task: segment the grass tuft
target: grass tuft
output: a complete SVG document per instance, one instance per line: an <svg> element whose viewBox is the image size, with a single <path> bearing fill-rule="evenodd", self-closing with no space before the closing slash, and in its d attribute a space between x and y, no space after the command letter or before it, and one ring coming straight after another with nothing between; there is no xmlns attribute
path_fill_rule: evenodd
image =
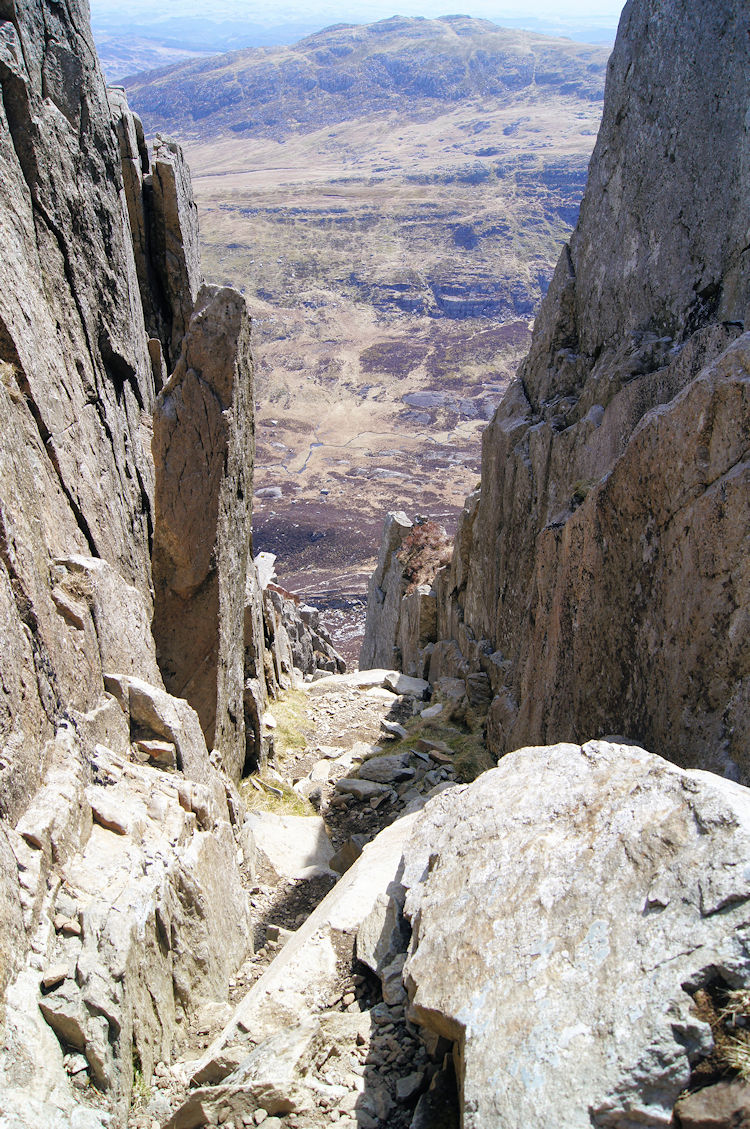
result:
<svg viewBox="0 0 750 1129"><path fill-rule="evenodd" d="M280 815L288 815L308 817L317 814L310 803L285 782L281 782L267 773L262 773L251 778L247 778L240 783L240 791L247 810L257 812L262 811ZM259 782L261 786L261 791L255 787L252 780Z"/></svg>
<svg viewBox="0 0 750 1129"><path fill-rule="evenodd" d="M313 725L304 713L309 703L309 699L305 692L300 690L284 691L272 705L270 711L278 724L274 732L274 743L277 757L283 760L285 754L306 748Z"/></svg>
<svg viewBox="0 0 750 1129"><path fill-rule="evenodd" d="M394 753L406 751L413 747L416 740L423 739L441 743L447 746L454 755L453 764L459 780L464 783L470 783L483 773L497 766L496 762L487 749L482 729L478 727L469 730L461 729L454 725L435 719L425 720L418 717L406 722L407 736L394 742L385 743L385 752Z"/></svg>

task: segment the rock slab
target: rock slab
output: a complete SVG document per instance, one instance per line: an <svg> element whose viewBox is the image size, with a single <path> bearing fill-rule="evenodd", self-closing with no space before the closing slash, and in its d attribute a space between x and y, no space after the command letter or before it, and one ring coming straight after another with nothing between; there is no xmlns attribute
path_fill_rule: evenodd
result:
<svg viewBox="0 0 750 1129"><path fill-rule="evenodd" d="M412 920L413 938L404 973L414 1019L456 1042L465 1129L524 1129L532 1124L577 1129L590 1124L630 1129L638 1125L669 1127L675 1102L690 1078L691 1064L711 1052L712 1032L695 1014L691 995L719 973L732 985L750 984L750 791L706 772L682 770L636 747L592 742L582 747L568 744L516 751L469 787L451 789L429 803L420 817L405 852L406 915Z"/></svg>
<svg viewBox="0 0 750 1129"><path fill-rule="evenodd" d="M209 747L216 747L229 774L236 779L242 774L247 754L244 718L245 602L249 553L253 455L252 386L253 372L250 351L250 321L243 297L230 288L203 287L183 341L176 370L159 396L155 410L153 447L156 476L156 496L153 561L155 604L153 628L160 666L169 692L187 699L197 712Z"/></svg>

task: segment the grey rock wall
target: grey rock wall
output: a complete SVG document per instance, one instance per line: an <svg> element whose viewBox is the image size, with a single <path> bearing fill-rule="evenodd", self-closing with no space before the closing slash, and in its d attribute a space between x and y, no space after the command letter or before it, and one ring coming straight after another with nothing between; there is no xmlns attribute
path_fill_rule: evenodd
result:
<svg viewBox="0 0 750 1129"><path fill-rule="evenodd" d="M406 591L407 583L403 575L403 568L397 556L399 549L412 528L412 523L402 511L389 512L386 518L376 568L369 581L365 629L364 637L360 653L360 669L391 668L400 666L400 659L397 653L398 633L402 599Z"/></svg>
<svg viewBox="0 0 750 1129"><path fill-rule="evenodd" d="M244 599L252 486L252 398L249 321L240 295L227 291L198 293L200 274L194 204L184 158L174 146L162 141L151 163L139 123L118 91L106 92L91 38L85 1L0 0L0 617L0 1122L19 1127L102 1129L104 1114L71 1086L62 1055L71 1046L81 1060L79 1073L108 1095L111 1127L124 1125L135 1062L148 1085L153 1064L170 1054L175 1024L207 996L222 996L249 943L247 907L239 876L241 802L219 763L236 777L244 765ZM152 550L172 537L196 583L176 583L211 663L200 719L189 703L166 690L151 629L154 612ZM155 507L152 420L155 395L181 357L162 404L189 386L209 411L169 438L172 456L197 472L182 507L160 480L159 507ZM204 731L218 752L211 758Z"/></svg>
<svg viewBox="0 0 750 1129"><path fill-rule="evenodd" d="M455 642L457 675L464 664L488 675L494 696L488 722L489 745L497 755L524 744L622 733L686 765L703 765L748 781L750 654L747 648L750 414L747 399L750 262L747 247L749 137L745 118L749 94L748 9L731 2L689 4L681 0L631 0L625 7L608 74L604 113L577 229L561 258L535 327L531 350L484 436L480 495L465 507L450 568L438 574L438 638Z"/></svg>
<svg viewBox="0 0 750 1129"><path fill-rule="evenodd" d="M243 701L244 683L244 614L250 534L253 440L253 373L250 349L250 323L243 297L233 290L203 287L184 338L178 365L158 398L154 420L154 453L156 473L156 508L153 561L155 593L154 633L160 665L169 691L189 701L199 715L208 744L218 750L230 775L237 780L245 767L246 749Z"/></svg>

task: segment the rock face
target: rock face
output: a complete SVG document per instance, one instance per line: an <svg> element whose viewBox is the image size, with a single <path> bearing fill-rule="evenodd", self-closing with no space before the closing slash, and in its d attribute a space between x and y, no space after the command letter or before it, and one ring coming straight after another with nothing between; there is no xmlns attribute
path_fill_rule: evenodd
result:
<svg viewBox="0 0 750 1129"><path fill-rule="evenodd" d="M80 4L64 9L32 4L0 22L0 131L2 283L0 287L0 391L4 422L2 440L2 561L0 568L2 632L2 813L17 817L44 773L43 747L68 709L86 711L94 705L101 686L90 651L80 645L86 629L67 600L55 599L56 582L51 571L55 558L79 554L107 559L125 583L136 586L148 599L150 582L149 531L152 507L149 416L154 390L129 232L121 191L120 157L105 88L94 59L90 33Z"/></svg>
<svg viewBox="0 0 750 1129"><path fill-rule="evenodd" d="M565 745L516 751L468 788L453 788L431 801L418 819L405 853L406 912L414 931L404 974L414 1019L455 1042L465 1127L552 1125L576 1129L584 1124L631 1129L636 1125L669 1126L676 1098L688 1083L692 1065L712 1049L711 1029L697 1017L690 995L719 977L738 987L749 981L750 887L744 863L750 843L750 791L706 772L680 770L660 758L633 747L593 742L583 746Z"/></svg>
<svg viewBox="0 0 750 1129"><path fill-rule="evenodd" d="M398 665L409 675L426 676L434 643L437 637L437 605L436 594L430 582L438 567L450 560L450 541L443 527L434 522L419 517L412 523L403 512L391 512L386 517L377 567L369 582L365 634L360 655L360 668L365 669Z"/></svg>
<svg viewBox="0 0 750 1129"><path fill-rule="evenodd" d="M123 1125L135 1069L148 1081L155 1063L169 1056L177 1026L205 996L221 997L250 943L247 903L240 880L242 805L230 779L244 768L245 602L252 464L252 396L248 317L239 294L200 289L197 230L187 167L178 148L162 140L151 165L140 125L119 91L107 92L98 68L84 2L53 3L0 3L0 398L4 421L0 443L0 996L0 1121L20 1127L102 1126L99 1111L71 1088L62 1053L72 1053L77 1087L89 1081L107 1094L114 1126ZM152 633L154 581L162 623L166 589L181 599L182 625L203 648L200 718L183 697L172 697L174 670L164 661L165 686ZM157 422L158 490L155 500L151 427L156 391L164 385ZM204 733L219 754L210 758Z"/></svg>
<svg viewBox="0 0 750 1129"><path fill-rule="evenodd" d="M466 502L450 568L437 573L438 639L429 678L482 673L492 686L486 735L497 755L525 744L623 733L684 765L700 765L744 781L750 780L750 653L748 649L750 422L750 337L745 332L750 304L750 256L746 253L748 133L747 9L725 0L709 4L629 0L609 67L604 114L577 229L564 251L535 327L531 351L484 435L481 490ZM715 47L704 67L702 46L707 36Z"/></svg>
<svg viewBox="0 0 750 1129"><path fill-rule="evenodd" d="M182 343L179 363L156 403L153 446L156 471L156 498L153 566L155 595L154 632L159 660L168 690L191 703L199 715L208 744L217 748L229 773L237 780L247 761L244 715L244 612L247 575L252 487L252 360L250 354L250 323L243 298L235 290L203 287Z"/></svg>
<svg viewBox="0 0 750 1129"><path fill-rule="evenodd" d="M389 668L399 665L395 654L401 601L406 589L406 583L397 553L413 524L401 510L387 514L377 564L369 582L365 632L360 654L360 668L364 670L379 668Z"/></svg>

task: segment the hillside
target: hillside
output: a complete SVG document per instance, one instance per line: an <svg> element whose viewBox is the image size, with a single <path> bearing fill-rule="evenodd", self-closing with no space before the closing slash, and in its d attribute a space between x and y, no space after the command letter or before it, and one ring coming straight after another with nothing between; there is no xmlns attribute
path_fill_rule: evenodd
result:
<svg viewBox="0 0 750 1129"><path fill-rule="evenodd" d="M601 109L607 50L503 29L484 21L459 17L436 20L390 19L368 27L337 27L309 37L292 47L246 51L176 67L128 81L128 93L149 131L172 129L186 143L200 212L203 260L210 279L242 287L252 306L257 346L258 463L254 526L256 545L281 554L289 582L308 595L363 593L384 511L392 504L394 487L406 505L452 525L479 472L479 438L528 344L530 325L577 212Z"/></svg>
<svg viewBox="0 0 750 1129"><path fill-rule="evenodd" d="M534 88L538 93L573 96L592 101L600 101L607 54L605 49L498 27L489 21L454 15L436 19L395 17L366 26L340 25L309 36L293 46L239 51L207 60L195 60L128 83L130 97L147 124L199 139L226 129L240 136L283 138L296 131L306 131L371 113L383 114L393 109L429 116L440 112L445 104L474 99L505 99Z"/></svg>

